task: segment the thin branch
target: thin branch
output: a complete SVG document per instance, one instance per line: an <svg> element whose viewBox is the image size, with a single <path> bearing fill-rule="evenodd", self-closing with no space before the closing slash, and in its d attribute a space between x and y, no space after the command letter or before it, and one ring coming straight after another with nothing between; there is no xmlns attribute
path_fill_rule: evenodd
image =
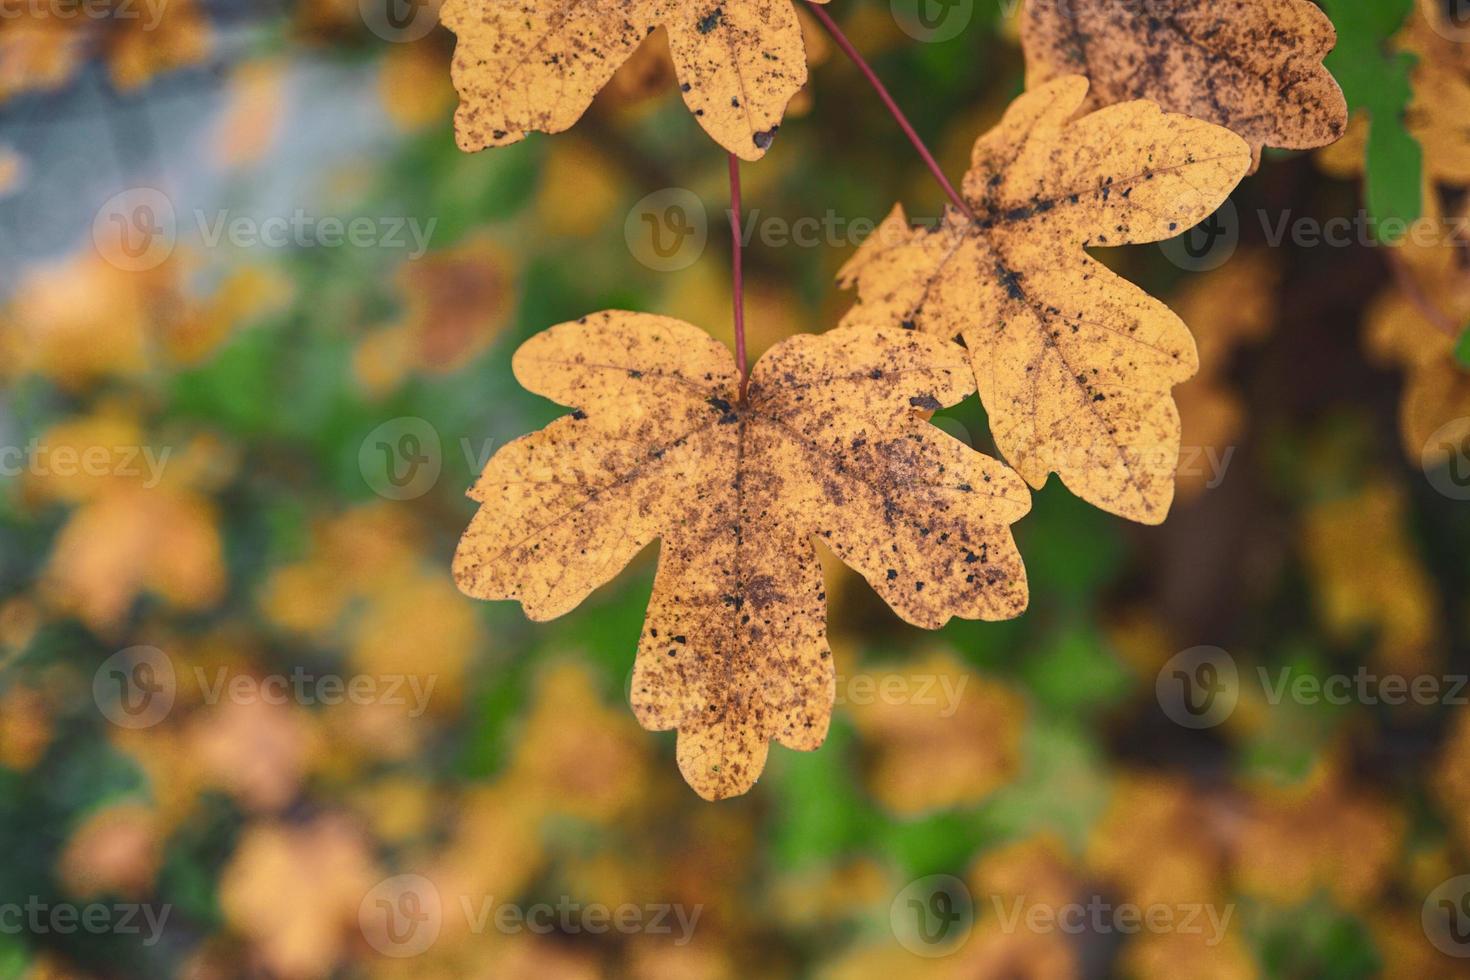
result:
<svg viewBox="0 0 1470 980"><path fill-rule="evenodd" d="M814 0L808 0L807 9L824 27L837 45L865 77L916 150L929 170L956 208L973 220L975 216L970 206L956 190L940 168L937 162L880 79L822 6Z"/></svg>
<svg viewBox="0 0 1470 980"><path fill-rule="evenodd" d="M728 156L729 166L730 198L730 225L732 237L732 282L735 352L740 374L739 398L742 403L746 400L749 378L744 321L741 200L739 158L732 153Z"/></svg>

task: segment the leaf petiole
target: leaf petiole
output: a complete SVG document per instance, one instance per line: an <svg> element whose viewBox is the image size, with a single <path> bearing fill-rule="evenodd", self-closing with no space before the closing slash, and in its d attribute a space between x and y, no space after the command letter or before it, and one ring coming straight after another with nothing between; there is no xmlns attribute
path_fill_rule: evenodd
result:
<svg viewBox="0 0 1470 980"><path fill-rule="evenodd" d="M740 180L739 158L731 152L728 156L730 191L730 225L732 236L732 285L735 353L740 375L739 398L742 404L746 399L749 379L749 372L745 336L743 293L743 277Z"/></svg>
<svg viewBox="0 0 1470 980"><path fill-rule="evenodd" d="M867 80L918 153L929 170L956 208L973 220L975 216L969 205L957 191L940 168L935 159L875 72L852 44L821 4L807 0L807 9L823 26L838 46Z"/></svg>

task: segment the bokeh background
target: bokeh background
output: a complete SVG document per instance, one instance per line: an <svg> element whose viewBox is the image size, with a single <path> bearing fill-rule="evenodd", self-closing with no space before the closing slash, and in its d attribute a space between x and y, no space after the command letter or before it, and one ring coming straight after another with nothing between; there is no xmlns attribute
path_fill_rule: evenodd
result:
<svg viewBox="0 0 1470 980"><path fill-rule="evenodd" d="M678 778L671 735L640 732L625 699L654 553L568 616L546 625L458 594L448 567L474 507L463 492L493 449L561 413L513 383L509 355L535 331L594 310L625 307L679 316L730 339L726 161L678 101L660 33L649 40L573 131L471 156L453 146L449 36L429 3L26 0L0 17L0 977L825 977L1424 977L1470 973L1470 620L1470 372L1458 331L1470 321L1469 236L1453 234L1470 186L1470 24L1452 2L1331 4L1345 38L1334 65L1359 111L1348 139L1316 154L1271 153L1202 234L1097 255L1180 311L1201 343L1202 375L1178 390L1185 431L1178 504L1163 527L1135 527L1076 501L1053 480L1015 531L1031 578L1031 610L1015 622L911 629L826 555L839 699L828 744L812 755L774 748L766 774L747 797L709 805ZM749 327L757 352L787 334L830 328L847 304L834 272L895 200L933 217L944 199L861 79L809 21L812 76L765 161L745 167ZM1012 4L841 0L831 7L953 175L1024 82ZM934 423L994 453L975 399ZM1389 248L1378 220L1418 215L1437 233Z"/></svg>

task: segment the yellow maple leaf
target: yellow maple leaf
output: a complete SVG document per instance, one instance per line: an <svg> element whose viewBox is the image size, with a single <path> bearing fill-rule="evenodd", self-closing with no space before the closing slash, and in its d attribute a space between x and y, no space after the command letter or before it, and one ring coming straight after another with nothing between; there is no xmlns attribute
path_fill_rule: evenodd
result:
<svg viewBox="0 0 1470 980"><path fill-rule="evenodd" d="M1151 0L1147 5L1106 0L1027 0L1021 34L1027 61L1027 87L1042 85L1062 75L1081 74L1091 78L1088 108L1147 98L1171 112L1180 112L1227 127L1249 141L1255 168L1264 145L1296 149L1316 148L1339 139L1347 125L1345 95L1321 61L1336 44L1336 31L1327 16L1308 0L1237 0L1217 4L1186 0Z"/></svg>
<svg viewBox="0 0 1470 980"><path fill-rule="evenodd" d="M928 424L923 413L956 403L972 391L962 350L946 341L896 329L796 336L774 347L754 368L745 398L729 350L686 322L649 315L609 311L550 329L524 344L512 364L523 386L579 410L499 450L470 494L483 505L460 542L453 569L462 589L477 598L519 600L531 619L546 620L570 611L657 537L664 541L633 680L634 711L647 729L679 729L678 760L688 782L707 799L748 791L762 770L770 740L809 751L824 741L835 691L825 631L825 591L812 535L863 576L893 609L914 625L936 629L953 616L1002 620L1020 614L1027 602L1026 581L1008 526L1029 511L1029 495L1013 473Z"/></svg>
<svg viewBox="0 0 1470 980"><path fill-rule="evenodd" d="M1072 75L1031 90L1015 100L999 125L976 142L963 190L971 215L950 206L937 228L910 227L900 204L839 273L841 284L858 288L858 300L843 325L911 328L964 340L997 446L1028 483L1039 489L1054 471L1072 492L1107 511L1145 523L1162 522L1172 501L1181 427L1170 389L1196 372L1196 347L1183 323L1167 307L1092 259L1086 248L1149 242L1170 237L1210 215L1250 166L1249 148L1239 136L1212 124L1165 112L1149 101L1112 105L1072 121L1087 95L1087 79Z"/></svg>
<svg viewBox="0 0 1470 980"><path fill-rule="evenodd" d="M791 0L709 0L693 5L657 0L551 6L531 0L445 0L441 21L459 37L451 74L462 101L455 120L459 146L469 152L517 142L533 131L555 133L569 128L585 112L595 96L652 31L663 25L686 104L709 134L731 152L747 160L759 160L771 144L787 104L807 79L807 64L801 27Z"/></svg>

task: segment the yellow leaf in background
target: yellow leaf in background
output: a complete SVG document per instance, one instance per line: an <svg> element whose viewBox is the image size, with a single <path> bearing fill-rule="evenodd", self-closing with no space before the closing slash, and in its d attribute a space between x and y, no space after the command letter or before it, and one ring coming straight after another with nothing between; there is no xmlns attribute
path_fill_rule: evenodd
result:
<svg viewBox="0 0 1470 980"><path fill-rule="evenodd" d="M1252 980L1263 975L1250 948L1241 939L1235 922L1220 935L1219 930L1225 928L1221 920L1231 910L1232 904L1222 901L1200 912L1197 926L1159 930L1148 928L1127 941L1120 955L1121 974L1140 980ZM1190 906L1172 906L1182 916L1191 915Z"/></svg>
<svg viewBox="0 0 1470 980"><path fill-rule="evenodd" d="M353 789L353 808L362 820L371 826L375 838L389 844L403 844L422 837L436 828L440 814L440 803L433 788L427 781L412 775L388 775L359 785Z"/></svg>
<svg viewBox="0 0 1470 980"><path fill-rule="evenodd" d="M853 720L875 758L868 782L873 795L890 811L907 817L945 808L974 805L1014 778L1020 770L1027 708L1023 697L1001 683L974 675L948 653L937 652L903 665L890 664L857 674L846 681Z"/></svg>
<svg viewBox="0 0 1470 980"><path fill-rule="evenodd" d="M1185 781L1149 774L1124 774L1116 783L1106 812L1090 834L1085 859L1089 869L1118 888L1127 900L1143 906L1157 904L1174 906L1211 904L1225 894L1222 881L1226 855L1218 836L1217 817Z"/></svg>
<svg viewBox="0 0 1470 980"><path fill-rule="evenodd" d="M518 302L515 260L507 251L488 237L478 236L449 249L404 262L398 269L397 283L405 308L400 327L408 332L410 362L414 368L430 373L443 374L459 370L490 347L509 324Z"/></svg>
<svg viewBox="0 0 1470 980"><path fill-rule="evenodd" d="M356 826L340 815L328 814L302 824L249 824L219 880L219 904L228 925L251 944L252 957L271 972L286 979L328 976L349 945L359 941L358 915L360 903L380 878L367 843Z"/></svg>
<svg viewBox="0 0 1470 980"><path fill-rule="evenodd" d="M120 20L118 29L108 33L106 45L106 54L112 84L123 92L142 88L160 74L201 63L213 53L215 46L214 31L209 19L194 0L170 0L156 24L146 17Z"/></svg>
<svg viewBox="0 0 1470 980"><path fill-rule="evenodd" d="M271 703L261 698L237 701L229 697L192 716L185 736L198 763L202 780L225 791L247 811L276 811L293 802L321 752L320 738L313 716L295 705ZM240 671L223 674L228 680L242 676Z"/></svg>
<svg viewBox="0 0 1470 980"><path fill-rule="evenodd" d="M180 317L155 325L167 353L173 365L195 365L207 359L240 328L285 309L293 298L294 286L286 274L276 267L253 264L237 266L229 270L210 295L190 302Z"/></svg>
<svg viewBox="0 0 1470 980"><path fill-rule="evenodd" d="M74 614L96 632L110 634L124 622L135 599L143 592L153 593L178 610L205 610L222 597L226 578L216 510L211 501L188 490L161 486L150 489L134 486L81 505L57 536L42 581L43 592L54 609Z"/></svg>
<svg viewBox="0 0 1470 980"><path fill-rule="evenodd" d="M285 629L323 639L332 635L350 601L374 594L385 582L390 584L412 575L422 558L416 536L421 531L405 510L380 503L357 507L318 522L313 526L309 551L301 561L275 569L261 590L260 605L268 620Z"/></svg>
<svg viewBox="0 0 1470 980"><path fill-rule="evenodd" d="M1054 471L1073 493L1111 513L1145 523L1161 523L1173 499L1181 427L1170 391L1198 368L1194 344L1182 321L1168 308L1091 258L1085 249L1168 239L1208 216L1240 180L1251 160L1243 139L1210 123L1162 112L1148 101L1112 105L1073 120L1087 97L1087 80L1071 75L1027 92L1013 102L1000 125L976 141L963 192L973 218L950 206L938 228L910 227L900 204L839 273L841 285L858 289L858 301L842 324L866 328L904 326L948 338L963 336L997 447L1029 484L1040 489Z"/></svg>
<svg viewBox="0 0 1470 980"><path fill-rule="evenodd" d="M1439 752L1433 772L1432 784L1442 812L1463 847L1470 846L1470 712L1458 711L1454 715Z"/></svg>
<svg viewBox="0 0 1470 980"><path fill-rule="evenodd" d="M41 374L69 390L79 389L107 376L136 376L147 368L148 336L156 303L160 302L160 270L147 274L128 273L108 263L90 248L58 262L29 267L8 304L0 310L0 343L7 355L2 371L11 378L27 373Z"/></svg>
<svg viewBox="0 0 1470 980"><path fill-rule="evenodd" d="M1437 636L1438 597L1408 534L1403 490L1394 484L1378 481L1353 494L1314 505L1302 518L1301 547L1313 586L1318 614L1329 634L1341 642L1351 642L1361 634L1374 635L1373 660L1380 668L1409 673L1420 671L1432 662Z"/></svg>
<svg viewBox="0 0 1470 980"><path fill-rule="evenodd" d="M359 343L352 355L353 376L362 389L374 398L384 397L405 382L414 365L414 338L410 328L405 325L380 328L368 333Z"/></svg>
<svg viewBox="0 0 1470 980"><path fill-rule="evenodd" d="M85 899L103 895L118 895L136 899L151 891L162 859L164 829L152 808L137 802L125 802L102 807L94 811L70 834L58 864L58 874L70 895Z"/></svg>
<svg viewBox="0 0 1470 980"><path fill-rule="evenodd" d="M1027 604L1025 574L1008 527L1029 510L1029 495L1012 472L930 426L920 413L956 403L972 390L962 351L949 342L902 330L843 331L789 338L756 365L745 399L728 349L686 322L644 314L607 312L551 328L521 346L512 364L522 386L578 410L498 451L470 494L481 506L457 549L453 571L464 592L482 599L517 599L535 621L561 616L618 573L648 544L661 537L659 564L635 667L632 702L639 720L650 730L679 729L678 761L689 784L708 800L743 794L759 778L771 739L798 750L814 750L825 738L834 691L821 568L811 542L814 535L863 577L902 618L935 629L952 618L1001 619L1017 616Z"/></svg>
<svg viewBox="0 0 1470 980"><path fill-rule="evenodd" d="M616 70L598 95L598 101L622 108L638 108L660 96L670 94L675 87L676 71L669 48L667 31L661 26L649 34Z"/></svg>
<svg viewBox="0 0 1470 980"><path fill-rule="evenodd" d="M1063 843L1047 833L1012 842L981 854L967 880L973 896L983 896L989 906L986 914L1004 907L1006 916L1035 914L1056 917L1079 898L1080 883ZM1058 929L1047 931L1003 926L1000 915L983 914L971 938L953 957L953 977L1025 977L1040 980L1070 980L1080 975L1077 953L1067 935Z"/></svg>
<svg viewBox="0 0 1470 980"><path fill-rule="evenodd" d="M213 128L212 154L215 165L226 170L240 168L259 163L273 152L281 134L285 107L291 104L287 89L287 63L282 58L261 58L244 62L235 67L229 79L224 102Z"/></svg>
<svg viewBox="0 0 1470 980"><path fill-rule="evenodd" d="M85 61L88 35L72 21L49 17L11 19L7 17L0 38L0 103L20 94L60 89L72 79Z"/></svg>
<svg viewBox="0 0 1470 980"><path fill-rule="evenodd" d="M355 619L350 631L349 661L355 670L366 675L403 677L404 713L422 707L436 713L456 708L464 692L464 673L484 641L478 616L473 605L465 601L448 578L425 567L409 575L383 581L383 585L370 596L365 608ZM415 697L422 697L425 703L416 706ZM416 692L409 680L419 686Z"/></svg>
<svg viewBox="0 0 1470 980"><path fill-rule="evenodd" d="M518 142L531 131L557 133L572 127L616 70L658 26L664 26L686 104L709 134L726 149L746 160L759 160L771 144L787 103L807 79L807 64L800 25L791 0L728 0L713 9L699 10L649 0L555 11L528 0L498 3L487 0L445 0L440 21L459 37L451 74L462 101L455 120L459 146L468 152Z"/></svg>
<svg viewBox="0 0 1470 980"><path fill-rule="evenodd" d="M40 691L24 684L12 683L0 695L0 766L18 772L27 771L38 763L51 743L53 735L53 724L51 707Z"/></svg>
<svg viewBox="0 0 1470 980"><path fill-rule="evenodd" d="M1020 31L1027 61L1027 85L1034 88L1063 75L1080 74L1091 78L1088 110L1136 99L1150 99L1167 111L1179 112L1226 127L1248 139L1256 164L1265 145L1296 149L1319 147L1338 139L1347 124L1347 108L1343 93L1321 61L1336 45L1337 33L1327 16L1309 0L1236 0L1228 4L1201 3L1196 0L1152 0L1147 6L1099 0L1028 0Z"/></svg>
<svg viewBox="0 0 1470 980"><path fill-rule="evenodd" d="M1413 99L1406 112L1405 121L1409 131L1422 147L1425 173L1431 180L1462 186L1470 182L1470 129L1465 124L1470 115L1470 56L1463 41L1453 40L1457 29L1431 23L1430 18L1441 18L1445 13L1428 2L1421 2L1396 40L1396 46L1415 55L1418 60L1411 73Z"/></svg>
<svg viewBox="0 0 1470 980"><path fill-rule="evenodd" d="M1277 314L1276 293L1280 279L1279 269L1264 252L1245 252L1223 266L1193 280L1170 303L1195 334L1201 371L1174 392L1181 419L1181 444L1184 450L1177 482L1181 498L1195 497L1223 474L1216 471L1229 460L1243 431L1246 414L1241 398L1228 386L1229 359L1238 346L1258 341L1273 327Z"/></svg>
<svg viewBox="0 0 1470 980"><path fill-rule="evenodd" d="M625 711L615 711L605 706L594 689L592 677L584 667L565 662L548 670L538 683L531 712L520 735L511 774L523 791L542 797L547 809L569 812L589 821L607 821L638 802L649 774L645 742Z"/></svg>
<svg viewBox="0 0 1470 980"><path fill-rule="evenodd" d="M1320 890L1349 910L1370 907L1397 867L1407 822L1402 815L1374 796L1348 788L1337 773L1325 768L1303 791L1257 797L1233 837L1233 873L1236 889L1245 894L1284 904L1298 904Z"/></svg>
<svg viewBox="0 0 1470 980"><path fill-rule="evenodd" d="M542 170L536 204L541 227L549 234L589 238L607 227L614 212L623 202L624 181L617 179L615 165L594 145L575 136L550 144Z"/></svg>
<svg viewBox="0 0 1470 980"><path fill-rule="evenodd" d="M1454 351L1458 337L1445 329L1447 325L1470 324L1470 263L1466 257L1467 242L1441 241L1426 247L1417 247L1408 242L1394 248L1402 261L1401 280L1374 302L1367 313L1364 340L1370 358L1377 363L1402 369L1405 376L1399 419L1404 452L1411 461L1430 467L1455 458L1470 430L1449 433L1431 441L1446 425L1470 417L1470 371L1459 363ZM1426 217L1438 223L1438 207L1430 207Z"/></svg>
<svg viewBox="0 0 1470 980"><path fill-rule="evenodd" d="M728 953L709 942L701 942L697 932L695 940L684 947L663 942L659 937L638 937L634 940L626 965L628 980L737 980L741 975Z"/></svg>
<svg viewBox="0 0 1470 980"><path fill-rule="evenodd" d="M901 886L895 882L895 876L873 858L861 857L833 864L808 867L785 873L774 888L773 901L782 922L793 928L809 929L813 928L832 929L847 921L885 909Z"/></svg>
<svg viewBox="0 0 1470 980"><path fill-rule="evenodd" d="M0 145L0 201L19 190L24 184L27 176L26 159L10 146Z"/></svg>
<svg viewBox="0 0 1470 980"><path fill-rule="evenodd" d="M443 71L443 57L431 38L414 42L389 45L379 64L378 93L388 117L403 131L412 132L442 119L456 103L455 90Z"/></svg>

